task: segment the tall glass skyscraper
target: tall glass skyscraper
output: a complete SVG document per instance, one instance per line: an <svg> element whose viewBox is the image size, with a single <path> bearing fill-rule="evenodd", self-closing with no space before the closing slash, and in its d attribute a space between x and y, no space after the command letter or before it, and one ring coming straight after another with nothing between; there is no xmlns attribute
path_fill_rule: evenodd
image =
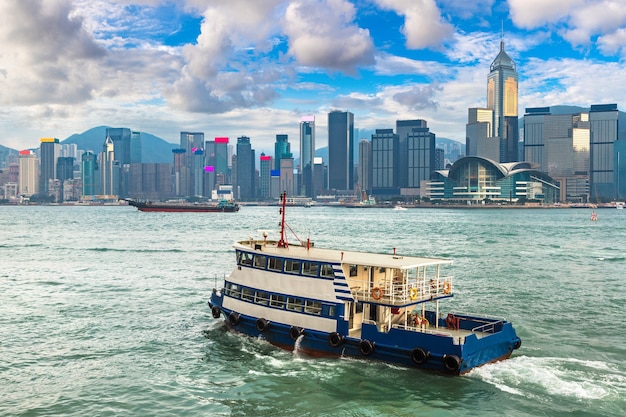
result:
<svg viewBox="0 0 626 417"><path fill-rule="evenodd" d="M59 139L55 138L41 138L40 142L40 172L39 191L41 194L48 195L49 191L49 180L56 178L56 167L59 150Z"/></svg>
<svg viewBox="0 0 626 417"><path fill-rule="evenodd" d="M617 197L615 172L616 166L616 162L614 146L618 135L618 123L619 113L616 104L603 104L601 105L592 105L589 114L589 120L591 128L590 149L590 199L595 202L604 200L609 201Z"/></svg>
<svg viewBox="0 0 626 417"><path fill-rule="evenodd" d="M314 192L313 177L315 150L315 120L314 116L303 116L300 125L300 155L299 170L301 182L300 194L308 197L315 198Z"/></svg>
<svg viewBox="0 0 626 417"><path fill-rule="evenodd" d="M275 151L274 156L275 160L275 164L274 169L276 170L280 170L280 159L284 156L291 155L290 145L288 141L288 134L277 134L274 148Z"/></svg>
<svg viewBox="0 0 626 417"><path fill-rule="evenodd" d="M487 91L487 107L493 110L493 118L491 135L499 138L499 146L500 162L512 162L517 161L519 135L518 130L518 76L515 63L504 51L504 40L500 41L500 52L490 66L490 72L488 76Z"/></svg>
<svg viewBox="0 0 626 417"><path fill-rule="evenodd" d="M245 136L237 138L237 165L236 169L237 179L237 185L239 190L238 197L239 199L246 200L253 199L255 195L255 152L251 147L250 138Z"/></svg>
<svg viewBox="0 0 626 417"><path fill-rule="evenodd" d="M328 114L328 152L329 156L328 167L328 189L349 190L353 189L354 153L354 116L351 112L333 111Z"/></svg>

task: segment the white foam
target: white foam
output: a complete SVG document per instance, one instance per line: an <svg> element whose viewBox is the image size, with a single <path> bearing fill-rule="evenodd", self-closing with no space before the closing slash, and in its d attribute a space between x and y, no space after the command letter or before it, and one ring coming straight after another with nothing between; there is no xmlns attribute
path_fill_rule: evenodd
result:
<svg viewBox="0 0 626 417"><path fill-rule="evenodd" d="M619 373L617 367L605 362L564 358L548 358L520 356L509 360L483 366L474 370L468 374L469 377L478 378L508 393L530 397L539 397L546 394L579 399L600 399L610 396L616 396L626 388L626 376Z"/></svg>

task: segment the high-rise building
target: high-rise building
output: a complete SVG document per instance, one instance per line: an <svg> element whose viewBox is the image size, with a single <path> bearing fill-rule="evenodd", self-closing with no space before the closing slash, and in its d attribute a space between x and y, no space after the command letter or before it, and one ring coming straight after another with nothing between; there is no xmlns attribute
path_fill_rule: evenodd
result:
<svg viewBox="0 0 626 417"><path fill-rule="evenodd" d="M493 109L492 128L491 136L499 138L499 162L513 162L519 159L517 155L519 138L518 127L518 76L515 63L504 50L504 40L500 41L500 51L490 66L490 72L488 76L487 91L487 108Z"/></svg>
<svg viewBox="0 0 626 417"><path fill-rule="evenodd" d="M255 151L251 148L250 138L245 136L237 137L237 186L239 194L238 198L242 200L249 200L255 198Z"/></svg>
<svg viewBox="0 0 626 417"><path fill-rule="evenodd" d="M398 187L408 187L408 183L409 179L408 176L409 156L407 151L408 147L407 140L408 140L408 136L415 128L422 128L427 126L426 121L421 119L417 119L413 120L396 120L396 130L399 140L398 180L397 178Z"/></svg>
<svg viewBox="0 0 626 417"><path fill-rule="evenodd" d="M275 166L274 167L275 170L280 170L280 159L285 155L291 155L290 144L288 141L288 135L284 134L277 134L274 149Z"/></svg>
<svg viewBox="0 0 626 417"><path fill-rule="evenodd" d="M193 153L192 159L193 175L192 174L193 182L193 195L197 197L204 197L204 165L205 158L204 149L201 147L198 148L194 148Z"/></svg>
<svg viewBox="0 0 626 417"><path fill-rule="evenodd" d="M82 156L81 165L82 193L81 193L83 197L89 196L92 197L96 195L96 191L98 188L98 177L96 174L97 170L97 166L96 155L91 151L86 151Z"/></svg>
<svg viewBox="0 0 626 417"><path fill-rule="evenodd" d="M333 111L328 114L328 152L329 156L328 167L328 188L338 190L353 190L354 161L354 118L353 114L347 111Z"/></svg>
<svg viewBox="0 0 626 417"><path fill-rule="evenodd" d="M110 136L107 136L103 146L103 150L100 155L100 160L99 167L101 175L101 181L102 187L101 194L105 196L117 196L119 192L120 163L115 156L115 146Z"/></svg>
<svg viewBox="0 0 626 417"><path fill-rule="evenodd" d="M592 105L589 114L589 118L591 134L590 141L590 197L592 201L611 200L617 198L616 181L616 158L614 146L618 138L618 119L619 113L616 104L602 104L600 105Z"/></svg>
<svg viewBox="0 0 626 417"><path fill-rule="evenodd" d="M41 138L40 143L40 169L39 192L44 195L48 195L49 191L49 180L54 180L56 177L56 167L59 150L59 139L55 138Z"/></svg>
<svg viewBox="0 0 626 417"><path fill-rule="evenodd" d="M130 163L142 163L142 149L141 136L141 132L136 131L132 131L130 139Z"/></svg>
<svg viewBox="0 0 626 417"><path fill-rule="evenodd" d="M272 156L267 156L263 153L261 153L260 158L260 197L263 199L269 199L271 196L271 180L272 160Z"/></svg>
<svg viewBox="0 0 626 417"><path fill-rule="evenodd" d="M436 147L436 141L435 134L430 132L424 120L423 127L413 128L409 134L407 139L408 169L408 179L407 188L415 190L420 190L422 182L426 182L430 180L431 174L435 169ZM417 195L416 191L410 192L406 193L412 195Z"/></svg>
<svg viewBox="0 0 626 417"><path fill-rule="evenodd" d="M294 159L292 154L283 154L280 163L280 185L279 185L281 192L286 192L288 196L295 194L295 187L293 171L294 169Z"/></svg>
<svg viewBox="0 0 626 417"><path fill-rule="evenodd" d="M189 196L190 194L189 186L190 182L190 174L186 164L186 149L176 148L178 149L172 149L173 157L174 191L174 195L181 197Z"/></svg>
<svg viewBox="0 0 626 417"><path fill-rule="evenodd" d="M371 195L372 173L372 149L371 142L363 138L359 143L359 158L358 171L359 185L360 191Z"/></svg>
<svg viewBox="0 0 626 417"><path fill-rule="evenodd" d="M131 130L128 128L106 128L106 137L110 137L114 145L117 160L122 165L131 163Z"/></svg>
<svg viewBox="0 0 626 417"><path fill-rule="evenodd" d="M198 150L204 151L204 132L190 132L184 131L180 133L180 148L185 150L185 164L188 174L188 183L186 186L186 195L189 196L193 195L198 197L198 189L202 183L202 178L198 179L198 175L201 175L204 164L203 158L198 158ZM201 192L199 196L203 195Z"/></svg>
<svg viewBox="0 0 626 417"><path fill-rule="evenodd" d="M313 176L315 152L315 116L303 116L300 125L300 155L299 170L301 181L300 195L303 195L307 197L315 198L313 180Z"/></svg>
<svg viewBox="0 0 626 417"><path fill-rule="evenodd" d="M228 152L229 137L215 137L215 164L216 182L221 185L228 183L230 176L228 166L229 166L228 157L229 150Z"/></svg>
<svg viewBox="0 0 626 417"><path fill-rule="evenodd" d="M60 182L61 191L60 196L62 201L64 194L64 184L66 180L72 180L74 177L74 157L59 157L57 160L56 177Z"/></svg>
<svg viewBox="0 0 626 417"><path fill-rule="evenodd" d="M398 180L399 160L399 140L398 135L393 132L393 129L376 129L375 134L372 134L371 144L372 154L372 190L371 194L376 195L385 196L400 195Z"/></svg>
<svg viewBox="0 0 626 417"><path fill-rule="evenodd" d="M19 165L18 191L21 196L29 197L39 192L39 183L40 179L39 168L39 160L35 154L30 150L23 150L19 152L18 166Z"/></svg>
<svg viewBox="0 0 626 417"><path fill-rule="evenodd" d="M495 161L499 160L499 139L493 137L492 122L493 124L493 110L484 108L470 108L468 111L468 122L466 126L466 156L480 156Z"/></svg>

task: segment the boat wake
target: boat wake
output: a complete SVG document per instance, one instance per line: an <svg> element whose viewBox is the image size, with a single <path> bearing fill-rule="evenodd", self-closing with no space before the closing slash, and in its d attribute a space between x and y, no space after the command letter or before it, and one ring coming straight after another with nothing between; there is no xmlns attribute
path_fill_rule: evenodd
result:
<svg viewBox="0 0 626 417"><path fill-rule="evenodd" d="M522 396L540 398L546 394L583 400L593 400L609 398L617 398L626 388L626 375L614 365L598 361L550 357L545 358L521 356L500 362L483 366L475 369L467 375L471 378L480 379L492 385L505 392Z"/></svg>

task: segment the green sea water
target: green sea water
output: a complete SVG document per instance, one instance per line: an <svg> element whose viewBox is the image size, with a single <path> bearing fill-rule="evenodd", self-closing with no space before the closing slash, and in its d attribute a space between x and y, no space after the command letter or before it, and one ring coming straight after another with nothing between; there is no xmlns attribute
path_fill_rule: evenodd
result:
<svg viewBox="0 0 626 417"><path fill-rule="evenodd" d="M509 360L485 366L457 378L381 363L351 359L314 359L275 348L265 342L228 332L221 321L213 319L206 303L212 290L234 266L233 242L267 230L275 234L279 223L278 207L243 207L239 213L141 213L130 207L0 207L0 416L560 416L626 416L626 210L599 209L597 222L590 221L590 211L582 209L472 209L352 209L337 207L288 208L290 228L302 239L310 238L318 246L399 254L448 257L455 261L444 273L454 276L455 295L442 309L505 317L513 323L524 344Z"/></svg>

